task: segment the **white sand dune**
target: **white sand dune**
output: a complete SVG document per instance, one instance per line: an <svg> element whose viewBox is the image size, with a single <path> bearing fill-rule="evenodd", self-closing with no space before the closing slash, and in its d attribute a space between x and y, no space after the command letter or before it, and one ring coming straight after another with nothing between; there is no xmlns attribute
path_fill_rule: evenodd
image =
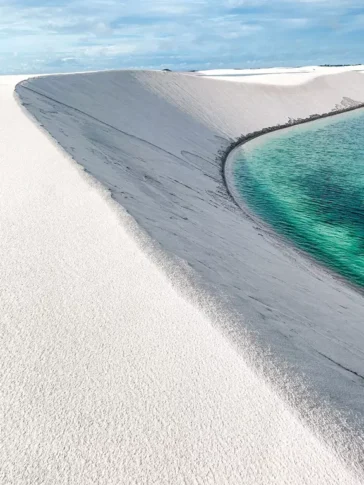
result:
<svg viewBox="0 0 364 485"><path fill-rule="evenodd" d="M84 174L26 115L13 97L15 78L0 78L0 229L1 440L0 453L0 483L5 484L263 484L348 484L361 483L343 463L349 458L312 433L275 392L250 366L251 357L243 346L239 352L214 324L187 301L135 239L139 236L132 221L93 180ZM209 264L205 280L214 272L225 278L227 289L236 280L222 267L235 257L243 286L238 291L247 305L245 324L259 307L257 303L249 304L249 294L257 300L261 291L270 299L277 298L273 311L277 332L295 328L305 322L305 352L312 358L310 328L319 328L317 318L322 314L322 335L330 333L329 305L347 304L354 331L361 304L359 296L320 274L320 278L260 237L224 195L215 195L220 183L214 151L231 135L262 123L263 103L254 116L254 103L246 111L226 109L227 101L234 101L233 84L174 75L123 72L38 79L25 85L44 94L19 87L22 101L73 156L111 188L114 182L114 194L162 246L181 256L205 254ZM347 96L364 100L364 92L355 75L346 75L292 96L292 116L303 116L311 111L306 102L317 89L316 109L328 110ZM267 293L277 272L290 278L290 299L282 301L286 281L277 282L277 289ZM280 90L264 96L277 109L287 96ZM268 123L285 119L284 109L267 115ZM308 299L303 306L296 299L300 290ZM108 173L99 161L116 170ZM188 213L194 232L183 217ZM307 305L312 321L303 313ZM190 264L200 271L196 258ZM241 102L250 92L241 91ZM316 284L316 302L311 309ZM323 85L327 94L321 97Z"/></svg>
<svg viewBox="0 0 364 485"><path fill-rule="evenodd" d="M18 86L17 91L26 107L70 155L110 189L114 197L165 250L187 262L201 278L200 284L216 296L227 295L227 307L238 313L236 325L232 330L237 337L247 329L254 332L254 338L263 349L269 348L280 363L285 361L294 374L305 374L319 396L316 406L326 400L337 409L364 414L363 385L364 309L362 297L263 233L238 210L229 197L222 180L221 164L216 155L237 136L296 119L357 105L364 100L364 76L358 72L350 72L322 76L299 85L284 86L244 83L232 83L188 74L121 71L41 78L28 81Z"/></svg>
<svg viewBox="0 0 364 485"><path fill-rule="evenodd" d="M279 68L257 69L239 69L213 70L201 71L197 73L199 75L232 82L239 82L259 84L286 85L293 85L305 83L324 75L330 75L347 72L364 72L364 65L358 65L356 66L326 67L322 66L308 66L296 68Z"/></svg>

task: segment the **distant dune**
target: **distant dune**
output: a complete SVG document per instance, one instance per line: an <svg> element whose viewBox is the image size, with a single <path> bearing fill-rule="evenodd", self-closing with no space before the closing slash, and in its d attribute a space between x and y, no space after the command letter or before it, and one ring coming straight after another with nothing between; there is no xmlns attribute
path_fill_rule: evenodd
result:
<svg viewBox="0 0 364 485"><path fill-rule="evenodd" d="M265 375L298 409L316 431L326 406L342 413L354 412L344 422L332 422L340 428L324 427L319 430L356 464L360 461L361 442L340 442L344 434L359 431L364 415L363 385L364 367L363 297L263 231L238 208L227 191L222 172L221 155L236 137L272 126L361 105L364 101L364 74L348 72L305 78L283 87L278 80L265 82L231 82L200 75L163 72L119 71L31 78L17 85L16 91L24 107L76 161L111 191L112 195L129 213L166 254L176 259L176 278L187 264L189 277L194 285L212 295L221 312L213 315L217 322L221 316L223 330L237 347L246 352L246 333L263 359L256 362ZM301 377L307 387L307 393L301 386ZM212 316L214 307L204 309ZM268 483L262 479L254 483ZM332 415L326 415L329 424ZM278 371L282 378L275 379Z"/></svg>

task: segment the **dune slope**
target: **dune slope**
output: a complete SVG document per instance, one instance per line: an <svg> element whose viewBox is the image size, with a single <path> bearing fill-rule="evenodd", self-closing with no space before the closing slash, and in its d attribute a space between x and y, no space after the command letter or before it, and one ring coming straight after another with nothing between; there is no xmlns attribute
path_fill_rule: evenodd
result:
<svg viewBox="0 0 364 485"><path fill-rule="evenodd" d="M0 356L1 381L2 443L0 450L0 478L2 483L117 483L278 483L358 483L343 464L358 466L361 443L346 443L346 448L333 448L337 443L324 444L316 427L315 434L250 365L249 345L237 349L199 310L192 306L135 241L134 223L46 137L18 106L12 96L14 81L3 78L0 84L2 111L0 118L1 195L0 218L1 332L3 347ZM332 353L360 373L363 311L362 297L258 233L227 195L216 154L234 136L295 117L302 117L364 99L362 81L354 73L319 79L304 87L284 88L260 88L173 74L124 72L38 78L18 85L17 93L25 107L71 155L100 181L162 248L188 262L201 278L198 282L218 297L229 294L227 305L237 311L242 338L246 329L253 330L257 345L270 345L272 360L285 361L298 373L305 370L320 396L329 396L335 406L361 411L361 379L319 354Z"/></svg>
<svg viewBox="0 0 364 485"><path fill-rule="evenodd" d="M358 483L335 454L308 430L277 395L247 366L245 361L199 311L181 297L164 274L136 244L132 220L111 201L109 196L64 155L26 115L13 97L14 82L13 78L0 78L0 161L1 223L0 254L0 409L1 415L0 480L2 484L172 484L237 484L246 483L265 484Z"/></svg>
<svg viewBox="0 0 364 485"><path fill-rule="evenodd" d="M113 196L164 249L188 262L211 292L217 295L228 295L228 306L237 311L241 319L241 328L252 330L261 347L272 349L273 356L289 364L289 368L300 374L304 373L316 390L338 408L364 413L363 387L364 361L362 350L364 343L364 307L362 297L288 249L281 246L257 229L232 202L223 183L218 153L236 136L296 119L352 106L364 101L364 75L354 72L322 76L300 85L284 86L244 83L232 83L189 75L155 72L132 72L122 71L41 78L27 81L17 86L17 92L26 107L71 156L111 190Z"/></svg>

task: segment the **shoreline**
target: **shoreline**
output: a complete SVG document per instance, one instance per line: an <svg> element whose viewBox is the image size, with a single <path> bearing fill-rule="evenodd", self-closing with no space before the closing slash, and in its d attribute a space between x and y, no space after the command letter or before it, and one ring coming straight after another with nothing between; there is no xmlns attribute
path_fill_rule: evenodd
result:
<svg viewBox="0 0 364 485"><path fill-rule="evenodd" d="M364 288L352 282L312 256L311 254L298 247L287 237L278 233L272 225L265 221L252 211L245 202L243 197L236 188L234 180L233 168L236 162L235 156L245 145L249 145L253 142L279 132L286 132L293 128L328 119L362 110L364 111L364 102L356 107L352 107L319 116L312 117L260 130L240 137L229 146L221 157L222 171L222 177L227 192L235 204L243 213L246 217L260 228L256 229L261 231L286 249L292 251L312 265L318 270L323 272L349 288L364 296Z"/></svg>

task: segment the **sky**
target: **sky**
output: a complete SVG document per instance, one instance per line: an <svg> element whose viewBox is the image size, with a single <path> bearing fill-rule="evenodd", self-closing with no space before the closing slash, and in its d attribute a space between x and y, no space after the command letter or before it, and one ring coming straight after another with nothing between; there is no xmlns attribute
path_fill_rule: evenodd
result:
<svg viewBox="0 0 364 485"><path fill-rule="evenodd" d="M0 0L0 73L41 73L123 68L166 68L180 70L219 68L294 66L319 64L364 63L364 0L115 0Z"/></svg>

